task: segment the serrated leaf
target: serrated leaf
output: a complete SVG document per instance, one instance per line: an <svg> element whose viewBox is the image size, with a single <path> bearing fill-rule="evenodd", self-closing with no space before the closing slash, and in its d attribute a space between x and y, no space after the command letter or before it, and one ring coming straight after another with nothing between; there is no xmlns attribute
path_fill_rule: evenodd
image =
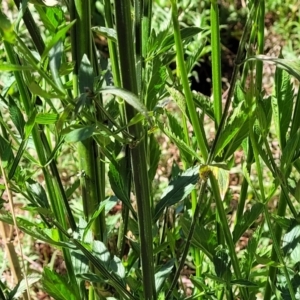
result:
<svg viewBox="0 0 300 300"><path fill-rule="evenodd" d="M146 77L147 86L145 98L146 100L146 105L149 110L153 110L162 94L164 90L166 85L165 84L166 81L168 76L167 71L165 66L163 66L161 61L158 56L154 58L154 59L148 62L147 63L146 72L147 79Z"/></svg>
<svg viewBox="0 0 300 300"><path fill-rule="evenodd" d="M117 42L117 35L115 29L106 27L98 26L97 27L93 27L91 28L94 32L111 40L114 42Z"/></svg>
<svg viewBox="0 0 300 300"><path fill-rule="evenodd" d="M164 209L167 207L175 204L187 197L191 193L195 186L199 178L199 166L195 166L188 169L177 177L176 179L170 182L168 186L164 191L162 195L155 208L154 221L157 221Z"/></svg>
<svg viewBox="0 0 300 300"><path fill-rule="evenodd" d="M156 293L158 293L160 292L162 288L164 283L169 275L174 266L175 260L176 259L171 259L164 265L160 268L158 272L155 273L155 281Z"/></svg>
<svg viewBox="0 0 300 300"><path fill-rule="evenodd" d="M69 143L73 142L77 142L82 141L86 139L91 137L94 133L96 129L96 126L94 125L91 125L76 129L75 129L65 135L65 141Z"/></svg>
<svg viewBox="0 0 300 300"><path fill-rule="evenodd" d="M171 114L167 111L165 111L166 116L167 115L169 123L169 126L173 134L181 140L184 140L185 136L184 137L184 132L182 127L178 121L178 120L175 116Z"/></svg>
<svg viewBox="0 0 300 300"><path fill-rule="evenodd" d="M250 210L247 210L239 221L235 226L233 233L233 242L236 243L240 238L253 223L257 220L258 216L262 213L264 205L260 203L257 203L252 206Z"/></svg>
<svg viewBox="0 0 300 300"><path fill-rule="evenodd" d="M201 157L193 150L191 146L187 145L182 139L178 137L169 130L163 126L163 124L158 123L159 128L167 135L170 139L179 149L181 153L182 159L183 159L187 162L190 162L191 164L191 159L195 157L198 161L202 161Z"/></svg>
<svg viewBox="0 0 300 300"><path fill-rule="evenodd" d="M282 249L284 253L285 256L292 253L297 246L300 242L300 225L294 219L294 222L292 222L290 227L287 232L284 236L283 238ZM300 258L299 256L299 260L300 262Z"/></svg>
<svg viewBox="0 0 300 300"><path fill-rule="evenodd" d="M43 273L42 279L42 283L43 287L48 294L53 297L57 300L77 300L78 298L76 294L74 292L75 288L74 290L73 284L77 284L75 282L71 283L69 281L67 277L66 276L64 277L52 271L48 268L44 268Z"/></svg>
<svg viewBox="0 0 300 300"><path fill-rule="evenodd" d="M168 91L173 99L176 103L180 109L183 115L188 119L188 117L186 111L186 101L184 96L181 92L176 89L175 88L166 86L167 91Z"/></svg>
<svg viewBox="0 0 300 300"><path fill-rule="evenodd" d="M53 124L57 122L59 118L59 114L51 113L39 113L36 115L35 122L38 124L48 125L49 124Z"/></svg>
<svg viewBox="0 0 300 300"><path fill-rule="evenodd" d="M198 92L193 91L192 95L196 107L199 108L207 115L213 120L215 119L214 114L213 103L212 103L210 98Z"/></svg>
<svg viewBox="0 0 300 300"><path fill-rule="evenodd" d="M14 288L9 294L9 299L19 299L27 289L28 285L30 287L35 283L36 283L41 279L41 275L37 274L31 274L26 276L26 280L24 279L21 280Z"/></svg>

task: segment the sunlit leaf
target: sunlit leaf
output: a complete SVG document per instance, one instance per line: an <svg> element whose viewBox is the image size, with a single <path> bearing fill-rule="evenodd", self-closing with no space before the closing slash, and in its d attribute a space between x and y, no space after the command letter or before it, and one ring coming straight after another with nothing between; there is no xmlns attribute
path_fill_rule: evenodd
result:
<svg viewBox="0 0 300 300"><path fill-rule="evenodd" d="M199 178L199 166L195 166L186 170L186 171L179 175L175 180L171 181L168 187L164 191L162 195L155 208L154 220L156 221L160 216L164 209L167 207L175 204L187 197L191 193L195 186Z"/></svg>

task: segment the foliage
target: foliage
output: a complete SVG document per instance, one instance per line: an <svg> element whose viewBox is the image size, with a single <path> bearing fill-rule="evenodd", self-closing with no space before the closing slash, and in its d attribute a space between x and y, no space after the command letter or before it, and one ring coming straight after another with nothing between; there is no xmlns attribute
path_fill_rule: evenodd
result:
<svg viewBox="0 0 300 300"><path fill-rule="evenodd" d="M250 1L244 10L245 24L241 36L225 105L222 101L222 77L220 31L223 12L215 0L195 7L195 1L158 1L159 5L150 1L93 1L69 0L59 4L55 1L15 1L10 7L17 17L12 21L9 10L2 7L0 18L1 52L1 104L0 127L1 191L0 230L10 268L16 280L15 287L0 285L0 299L30 298L31 286L38 281L42 289L55 299L187 299L255 299L261 292L267 300L275 295L284 299L297 299L299 292L299 175L300 137L299 133L300 95L293 86L292 77L300 79L298 63L281 57L273 58L263 55L265 6L264 1ZM24 244L14 248L9 242L8 225L15 227L17 235L22 232L61 251L67 271L65 275L58 273L51 265L45 266L41 276L28 275L23 257L19 266L16 249L20 249L21 257ZM189 79L196 63L211 50L213 97L209 98L191 91ZM180 157L173 163L168 187L157 190L157 170L163 161L164 150L159 142L162 138L178 150ZM262 72L263 60L277 65L273 95L264 95ZM237 208L228 220L233 191L229 188L230 173L239 167L242 179ZM277 160L269 145L274 140L278 141L281 157ZM241 166L236 166L235 155L242 152L245 159ZM108 53L95 47L99 41L107 41ZM182 275L185 265L194 273L190 276ZM254 231L243 248L241 241ZM277 209L269 207L275 198L278 202ZM20 202L24 213L13 208ZM191 285L191 292L184 283L186 279ZM199 22L199 15L206 19Z"/></svg>

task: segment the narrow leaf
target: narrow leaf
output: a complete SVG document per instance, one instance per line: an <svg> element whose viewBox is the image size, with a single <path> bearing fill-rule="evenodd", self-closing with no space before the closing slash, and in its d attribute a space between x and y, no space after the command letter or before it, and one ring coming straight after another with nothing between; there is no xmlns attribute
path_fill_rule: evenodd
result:
<svg viewBox="0 0 300 300"><path fill-rule="evenodd" d="M96 126L94 125L89 125L91 126L87 126L80 128L76 129L70 132L65 135L65 141L69 143L73 142L77 142L82 141L92 136L94 133L96 129Z"/></svg>
<svg viewBox="0 0 300 300"><path fill-rule="evenodd" d="M100 93L107 93L112 94L116 96L121 98L138 111L147 116L148 114L147 108L141 103L139 98L133 93L129 91L125 90L121 88L114 87L108 86L110 87L104 87L97 91Z"/></svg>
<svg viewBox="0 0 300 300"><path fill-rule="evenodd" d="M241 219L235 226L233 233L233 242L236 243L240 238L253 223L257 220L258 216L262 213L263 209L263 204L259 203L257 203L252 206L251 210L247 210L243 215Z"/></svg>

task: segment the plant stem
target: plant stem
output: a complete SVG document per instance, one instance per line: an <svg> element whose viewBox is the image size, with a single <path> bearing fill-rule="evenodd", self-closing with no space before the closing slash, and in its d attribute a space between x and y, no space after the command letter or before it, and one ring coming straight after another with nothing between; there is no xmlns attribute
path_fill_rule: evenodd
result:
<svg viewBox="0 0 300 300"><path fill-rule="evenodd" d="M144 299L156 299L154 275L153 245L152 228L152 211L148 177L146 156L145 147L143 140L130 150L132 172L137 206L140 242L141 248L141 260L143 280L143 287ZM138 88L135 64L134 43L132 33L131 4L130 0L114 1L115 7L116 31L117 33L122 87L138 95ZM128 128L129 132L138 140L144 135L145 131L140 122ZM132 119L136 113L133 107L126 104L126 114L128 120Z"/></svg>
<svg viewBox="0 0 300 300"><path fill-rule="evenodd" d="M212 72L212 77L213 97L214 111L215 119L215 123L216 129L220 123L221 118L222 114L222 92L221 69L221 59L220 38L220 34L219 15L218 4L216 0L212 0L211 3L211 40Z"/></svg>
<svg viewBox="0 0 300 300"><path fill-rule="evenodd" d="M205 162L208 156L208 152L206 143L207 143L203 127L203 124L200 124L200 118L198 118L193 99L189 84L185 63L184 58L183 47L180 33L180 29L178 19L178 12L177 7L176 0L171 0L172 12L172 18L173 22L174 34L177 62L177 67L178 71L177 74L179 75L183 88L188 110L190 115L191 121L195 134L197 141L198 145Z"/></svg>

